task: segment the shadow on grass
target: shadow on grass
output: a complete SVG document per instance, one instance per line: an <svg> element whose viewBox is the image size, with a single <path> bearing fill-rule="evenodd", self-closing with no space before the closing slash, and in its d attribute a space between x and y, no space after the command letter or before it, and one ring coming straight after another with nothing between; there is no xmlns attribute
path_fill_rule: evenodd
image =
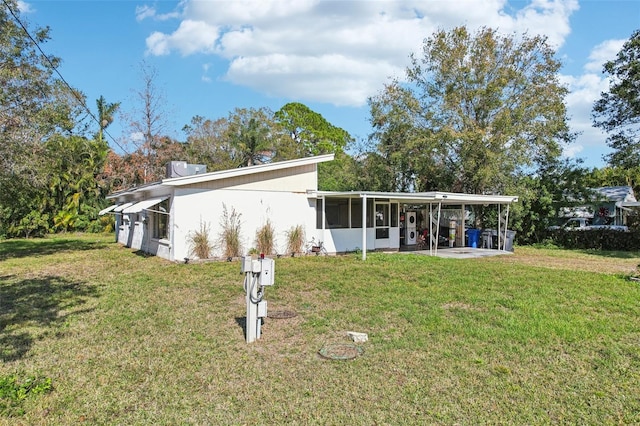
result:
<svg viewBox="0 0 640 426"><path fill-rule="evenodd" d="M247 331L246 328L246 317L236 317L235 320L239 327L241 327L243 331L243 334L246 340Z"/></svg>
<svg viewBox="0 0 640 426"><path fill-rule="evenodd" d="M58 334L70 316L83 312L87 312L92 309L79 310L78 307L84 305L89 297L98 297L98 292L96 286L80 282L73 282L54 276L31 279L16 280L14 275L0 276L0 360L5 362L20 359L29 351L34 341L43 335L52 334Z"/></svg>
<svg viewBox="0 0 640 426"><path fill-rule="evenodd" d="M34 256L42 256L56 253L64 251L79 251L99 249L106 246L106 242L96 241L88 241L81 239L70 238L34 239L22 239L8 240L0 242L0 261L12 258L20 258Z"/></svg>

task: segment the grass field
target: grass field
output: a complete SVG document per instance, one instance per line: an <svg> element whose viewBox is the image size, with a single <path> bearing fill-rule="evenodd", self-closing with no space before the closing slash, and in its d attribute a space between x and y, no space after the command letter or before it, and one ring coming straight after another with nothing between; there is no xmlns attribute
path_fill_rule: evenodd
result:
<svg viewBox="0 0 640 426"><path fill-rule="evenodd" d="M265 291L270 311L292 310L297 316L287 319L266 319L261 340L247 346L243 333L245 306L239 262L176 264L141 255L112 243L112 236L68 236L34 240L0 241L0 424L27 425L118 424L122 425L307 424L347 425L448 424L640 424L640 284L627 278L638 271L640 253L591 253L517 247L515 255L478 259L445 259L407 254L369 254L365 263L357 255L276 259L276 286ZM347 330L369 333L362 356L350 361L331 361L317 355L326 344L347 342ZM24 385L11 395L8 377Z"/></svg>

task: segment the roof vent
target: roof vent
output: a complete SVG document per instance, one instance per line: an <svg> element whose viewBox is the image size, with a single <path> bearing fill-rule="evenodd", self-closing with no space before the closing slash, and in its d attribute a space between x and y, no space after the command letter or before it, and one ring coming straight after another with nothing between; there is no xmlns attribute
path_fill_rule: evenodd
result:
<svg viewBox="0 0 640 426"><path fill-rule="evenodd" d="M166 178L174 178L190 176L207 173L207 169L206 165L200 164L189 164L185 161L170 161L166 166Z"/></svg>

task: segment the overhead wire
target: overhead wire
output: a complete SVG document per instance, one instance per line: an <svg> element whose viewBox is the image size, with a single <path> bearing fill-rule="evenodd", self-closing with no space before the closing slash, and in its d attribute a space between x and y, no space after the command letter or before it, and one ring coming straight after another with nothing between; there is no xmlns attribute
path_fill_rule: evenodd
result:
<svg viewBox="0 0 640 426"><path fill-rule="evenodd" d="M7 0L2 0L7 9L14 19L41 54L49 64L51 68L58 76L64 84L69 90L73 97L95 122L96 122L101 129L103 125L86 104L84 100L79 96L77 90L73 89L71 86L62 75L61 73L31 34L16 14L12 9ZM118 146L127 155L131 154L105 129L101 131L108 136L114 144Z"/></svg>

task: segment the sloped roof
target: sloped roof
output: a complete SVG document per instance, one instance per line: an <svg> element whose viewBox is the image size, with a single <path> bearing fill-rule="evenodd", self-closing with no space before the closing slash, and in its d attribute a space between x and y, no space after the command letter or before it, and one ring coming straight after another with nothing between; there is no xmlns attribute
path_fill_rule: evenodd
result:
<svg viewBox="0 0 640 426"><path fill-rule="evenodd" d="M126 189L115 193L110 194L105 198L112 199L125 195L132 194L142 191L148 191L165 186L174 187L212 181L247 175L255 174L279 170L309 165L334 160L334 153L316 156L284 161L226 170L173 178L167 178L160 181Z"/></svg>
<svg viewBox="0 0 640 426"><path fill-rule="evenodd" d="M630 186L605 186L607 187L595 188L593 189L601 196L607 200L613 202L635 202L637 201L634 194L633 188Z"/></svg>
<svg viewBox="0 0 640 426"><path fill-rule="evenodd" d="M171 178L162 180L162 185L173 186L180 186L231 178L241 176L266 172L320 163L333 160L335 154L324 155L271 163L220 171L206 173L183 177Z"/></svg>

